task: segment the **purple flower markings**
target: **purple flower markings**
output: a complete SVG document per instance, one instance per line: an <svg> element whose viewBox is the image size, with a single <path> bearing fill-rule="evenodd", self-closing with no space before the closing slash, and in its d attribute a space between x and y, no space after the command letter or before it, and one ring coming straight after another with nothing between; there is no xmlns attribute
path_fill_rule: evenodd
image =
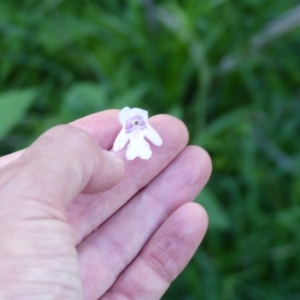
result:
<svg viewBox="0 0 300 300"><path fill-rule="evenodd" d="M133 130L140 129L144 129L146 128L146 124L143 119L140 115L135 115L137 116L132 117L127 120L125 128L127 134L128 133L129 133L133 131Z"/></svg>
<svg viewBox="0 0 300 300"><path fill-rule="evenodd" d="M125 147L129 141L126 152L126 157L128 160L132 160L138 157L145 160L149 159L153 155L149 143L144 139L146 138L152 142L155 146L161 146L163 142L161 138L154 128L149 124L148 119L148 112L139 108L133 108L125 107L120 111L119 116L119 120L122 126L122 128L115 141L113 147L113 151L118 151Z"/></svg>

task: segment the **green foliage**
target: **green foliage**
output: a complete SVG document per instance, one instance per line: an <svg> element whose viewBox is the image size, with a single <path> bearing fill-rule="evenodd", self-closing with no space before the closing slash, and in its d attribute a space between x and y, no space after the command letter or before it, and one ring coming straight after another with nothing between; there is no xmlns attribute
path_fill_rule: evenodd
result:
<svg viewBox="0 0 300 300"><path fill-rule="evenodd" d="M64 96L64 101L61 112L63 116L62 118L67 120L65 122L70 122L75 119L77 119L94 112L104 110L107 106L107 94L105 90L101 89L101 86L93 83L85 82L81 82L75 84L69 88L67 92Z"/></svg>
<svg viewBox="0 0 300 300"><path fill-rule="evenodd" d="M11 90L0 94L0 118L1 122L0 131L0 139L4 137L19 121L25 115L26 111L35 99L37 92L35 89L24 89L20 90Z"/></svg>
<svg viewBox="0 0 300 300"><path fill-rule="evenodd" d="M219 201L216 197L211 191L206 188L204 188L202 192L198 196L195 200L195 202L200 203L206 210L209 216L209 228L213 230L224 230L228 229L229 225L230 225L229 216L224 208L220 205Z"/></svg>
<svg viewBox="0 0 300 300"><path fill-rule="evenodd" d="M0 1L0 52L2 59L0 70L0 84L2 92L0 100L1 140L1 155L26 146L47 128L106 108L121 108L126 105L143 107L153 113L170 113L182 119L188 126L191 136L191 142L205 147L212 156L214 171L207 189L196 199L207 208L212 222L204 242L188 267L167 292L163 299L203 299L208 300L225 299L289 299L300 299L299 277L300 175L300 101L300 71L299 7L297 0L244 0L240 1L222 0L198 1L194 0L122 1L21 1ZM33 91L25 92L32 86L38 87L38 98ZM3 103L12 108L2 108Z"/></svg>

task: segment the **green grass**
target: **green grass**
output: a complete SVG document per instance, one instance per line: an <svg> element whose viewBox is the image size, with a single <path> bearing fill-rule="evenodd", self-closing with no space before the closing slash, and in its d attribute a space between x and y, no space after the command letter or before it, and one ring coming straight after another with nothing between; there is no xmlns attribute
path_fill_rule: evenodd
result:
<svg viewBox="0 0 300 300"><path fill-rule="evenodd" d="M297 17L297 1L264 0L150 1L81 1L73 2L60 0L30 1L0 1L0 88L1 155L26 146L47 128L59 123L64 123L93 112L109 108L121 108L126 105L143 107L152 113L170 113L180 118L188 125L192 143L205 147L213 158L214 172L208 185L197 200L207 208L210 216L210 227L206 238L188 267L167 292L163 299L247 300L258 299L300 299L299 273L300 267L300 142L299 138L300 126L300 23ZM11 108L16 105L23 107L16 112ZM11 110L11 118L7 118L7 109Z"/></svg>

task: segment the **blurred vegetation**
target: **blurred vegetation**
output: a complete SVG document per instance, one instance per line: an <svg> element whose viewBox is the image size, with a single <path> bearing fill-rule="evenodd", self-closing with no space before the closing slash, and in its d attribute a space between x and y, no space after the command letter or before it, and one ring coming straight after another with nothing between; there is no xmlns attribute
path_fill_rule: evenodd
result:
<svg viewBox="0 0 300 300"><path fill-rule="evenodd" d="M299 273L300 267L300 95L300 6L293 0L235 0L101 1L23 0L0 1L0 86L0 125L1 155L26 146L46 129L56 124L70 121L90 113L109 108L121 108L125 105L143 107L152 113L169 113L181 118L189 127L191 142L205 147L212 156L214 171L209 184L197 199L207 208L210 216L210 227L207 236L189 266L171 287L163 299L247 300L268 299L300 299Z"/></svg>

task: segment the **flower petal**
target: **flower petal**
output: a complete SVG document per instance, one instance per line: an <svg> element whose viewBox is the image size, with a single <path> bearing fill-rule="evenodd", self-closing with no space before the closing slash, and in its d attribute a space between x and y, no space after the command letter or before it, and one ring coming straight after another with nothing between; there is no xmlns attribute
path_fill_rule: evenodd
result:
<svg viewBox="0 0 300 300"><path fill-rule="evenodd" d="M126 157L128 160L132 160L137 157L141 157L140 158L145 160L149 159L152 155L152 152L149 143L148 143L144 140L143 136L138 137L140 138L131 137L130 142L127 148L126 155Z"/></svg>
<svg viewBox="0 0 300 300"><path fill-rule="evenodd" d="M140 115L143 119L146 123L147 122L148 116L148 111L138 108L132 108L131 111L131 115L133 116Z"/></svg>
<svg viewBox="0 0 300 300"><path fill-rule="evenodd" d="M125 146L129 140L129 134L127 134L124 127L123 127L119 134L118 135L114 142L113 149L115 152L120 150L125 147Z"/></svg>
<svg viewBox="0 0 300 300"><path fill-rule="evenodd" d="M122 129L115 141L113 147L113 151L118 151L125 147L130 138L130 142L127 148L126 154L127 160L132 160L137 157L139 157L142 159L148 159L152 156L152 152L149 143L144 139L146 138L152 142L155 146L161 146L163 142L160 136L153 127L149 124L148 119L148 111L138 108L134 108L124 107L119 113L119 120L122 125Z"/></svg>
<svg viewBox="0 0 300 300"><path fill-rule="evenodd" d="M124 126L127 120L131 115L131 111L133 111L128 107L124 107L119 113L118 117L121 124Z"/></svg>
<svg viewBox="0 0 300 300"><path fill-rule="evenodd" d="M154 128L147 122L146 127L147 125L147 128L143 130L143 133L146 138L150 140L153 144L157 146L161 146L163 142L160 136Z"/></svg>

